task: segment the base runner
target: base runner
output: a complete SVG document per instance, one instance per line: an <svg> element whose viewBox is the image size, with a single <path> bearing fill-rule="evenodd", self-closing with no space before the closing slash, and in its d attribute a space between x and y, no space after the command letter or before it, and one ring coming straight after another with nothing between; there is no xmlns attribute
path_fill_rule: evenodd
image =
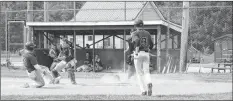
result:
<svg viewBox="0 0 233 101"><path fill-rule="evenodd" d="M151 96L152 94L152 83L150 75L150 71L149 67L150 61L150 53L149 53L152 48L153 48L153 44L151 36L149 32L144 30L143 27L144 25L142 20L139 20L135 21L135 26L137 30L135 31L134 32L134 36L133 34L132 41L134 42L135 46L134 57L134 61L136 72L136 73L138 80L139 86L142 93L142 95L146 95Z"/></svg>

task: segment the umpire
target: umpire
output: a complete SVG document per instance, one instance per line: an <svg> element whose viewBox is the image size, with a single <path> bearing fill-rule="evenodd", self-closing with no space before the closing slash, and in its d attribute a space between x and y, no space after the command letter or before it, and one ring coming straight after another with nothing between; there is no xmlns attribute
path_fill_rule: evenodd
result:
<svg viewBox="0 0 233 101"><path fill-rule="evenodd" d="M149 67L150 61L150 53L149 53L152 48L153 48L153 44L151 36L149 32L143 29L144 25L143 21L142 20L138 20L136 21L135 21L134 25L136 29L137 30L133 32L132 42L134 43L134 63L139 84L142 95L146 95L151 96L152 94L152 82L151 80Z"/></svg>

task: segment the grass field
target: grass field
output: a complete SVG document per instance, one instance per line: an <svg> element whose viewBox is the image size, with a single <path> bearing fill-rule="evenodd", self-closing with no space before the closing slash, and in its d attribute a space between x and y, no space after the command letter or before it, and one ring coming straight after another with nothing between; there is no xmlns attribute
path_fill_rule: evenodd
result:
<svg viewBox="0 0 233 101"><path fill-rule="evenodd" d="M63 77L63 84L57 85L57 89L51 89L53 85L45 87L41 89L37 89L37 90L29 88L30 89L23 89L18 87L10 88L9 85L18 85L22 84L22 82L26 81L27 76L24 70L9 70L5 68L1 68L1 100L232 100L232 73L216 73L210 74L198 73L178 74L180 73L170 74L153 74L152 76L154 84L154 91L153 96L149 97L145 96L140 96L139 91L138 93L138 88L135 84L135 82L131 82L127 85L120 86L115 84L111 86L100 81L105 76L110 74L108 73L76 73L76 79L78 83L85 83L87 86L70 86L67 77L67 73L62 73ZM29 94L33 92L35 94ZM112 79L111 77L107 79ZM12 90L14 92L9 92ZM46 94L51 93L53 94Z"/></svg>

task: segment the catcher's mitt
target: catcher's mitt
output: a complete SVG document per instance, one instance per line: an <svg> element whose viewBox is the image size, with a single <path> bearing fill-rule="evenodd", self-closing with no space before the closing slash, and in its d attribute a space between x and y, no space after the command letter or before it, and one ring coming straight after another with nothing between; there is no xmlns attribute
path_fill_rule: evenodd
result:
<svg viewBox="0 0 233 101"><path fill-rule="evenodd" d="M127 56L126 63L129 65L134 65L134 59L132 55L128 55L130 56Z"/></svg>

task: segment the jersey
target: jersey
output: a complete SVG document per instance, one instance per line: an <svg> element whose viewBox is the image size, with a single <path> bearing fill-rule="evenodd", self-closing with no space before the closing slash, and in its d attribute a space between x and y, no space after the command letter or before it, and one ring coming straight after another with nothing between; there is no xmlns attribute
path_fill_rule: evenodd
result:
<svg viewBox="0 0 233 101"><path fill-rule="evenodd" d="M139 51L149 51L150 48L150 51L153 47L153 42L151 36L149 32L144 30L137 30L136 32L135 30L132 38L132 40L134 44L134 49L137 47L139 47Z"/></svg>
<svg viewBox="0 0 233 101"><path fill-rule="evenodd" d="M23 64L26 68L29 73L30 73L35 70L35 69L34 65L38 64L37 60L36 59L36 55L32 52L27 52L23 54Z"/></svg>

